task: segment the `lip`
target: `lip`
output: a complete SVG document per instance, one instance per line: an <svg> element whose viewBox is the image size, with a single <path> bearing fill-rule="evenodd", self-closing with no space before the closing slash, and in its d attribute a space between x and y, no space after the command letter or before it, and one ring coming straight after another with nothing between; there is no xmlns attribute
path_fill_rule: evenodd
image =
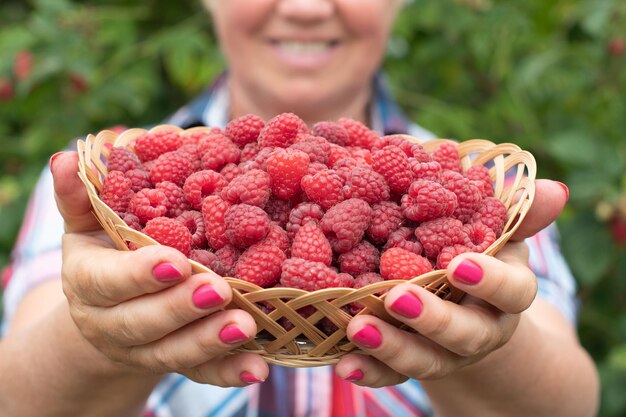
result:
<svg viewBox="0 0 626 417"><path fill-rule="evenodd" d="M288 39L268 39L267 44L273 55L281 65L292 68L302 70L311 70L318 69L328 64L334 57L342 45L341 41L334 39L333 40L319 39L290 38ZM299 49L293 45L294 43L311 44L317 44L316 47L311 46ZM320 44L327 44L327 47L316 48Z"/></svg>

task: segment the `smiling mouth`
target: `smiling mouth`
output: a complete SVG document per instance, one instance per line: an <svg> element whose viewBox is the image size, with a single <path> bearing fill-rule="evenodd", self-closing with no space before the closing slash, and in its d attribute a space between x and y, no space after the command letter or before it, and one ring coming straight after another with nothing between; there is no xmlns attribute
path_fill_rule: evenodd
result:
<svg viewBox="0 0 626 417"><path fill-rule="evenodd" d="M286 53L296 55L300 55L304 56L309 55L314 55L328 52L337 47L341 43L337 40L327 41L306 41L284 40L270 40L270 44L274 47L279 49Z"/></svg>

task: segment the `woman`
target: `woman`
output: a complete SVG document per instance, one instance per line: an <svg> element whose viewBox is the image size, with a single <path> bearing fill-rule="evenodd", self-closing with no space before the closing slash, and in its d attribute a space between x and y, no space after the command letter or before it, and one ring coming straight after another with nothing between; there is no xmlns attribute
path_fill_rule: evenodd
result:
<svg viewBox="0 0 626 417"><path fill-rule="evenodd" d="M574 308L571 277L546 229L529 241L532 258L545 260L528 268L528 248L522 241L553 223L567 200L567 187L554 181L537 181L536 203L512 240L494 259L480 254L463 254L447 267L451 283L469 294L461 306L443 302L423 289L407 284L392 289L384 302L390 314L417 331L417 335L396 329L371 316L361 316L351 321L347 336L369 355L348 354L334 367L295 370L267 365L260 356L250 353L221 356L248 341L257 331L252 317L240 310L220 311L232 298L228 285L213 274L192 274L184 256L169 247L148 247L132 252L117 252L102 235L76 173L77 155L68 151L51 157L49 174L44 174L16 249L13 275L6 293L6 334L0 345L1 415L94 416L172 416L238 415L279 416L425 415L452 416L592 416L597 406L598 382L594 366L578 342L573 324ZM405 120L385 90L377 73L393 21L401 6L400 0L206 0L230 70L197 100L180 110L168 122L187 127L197 125L224 126L229 119L251 112L267 120L280 112L295 112L309 124L351 116L384 133L408 132L425 140L433 135ZM62 217L51 215L54 198Z"/></svg>

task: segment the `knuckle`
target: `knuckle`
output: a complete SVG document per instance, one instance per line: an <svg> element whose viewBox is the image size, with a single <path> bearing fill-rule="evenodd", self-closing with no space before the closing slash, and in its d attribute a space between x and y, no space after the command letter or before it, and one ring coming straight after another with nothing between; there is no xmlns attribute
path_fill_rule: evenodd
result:
<svg viewBox="0 0 626 417"><path fill-rule="evenodd" d="M442 335L446 333L449 329L450 325L452 321L452 315L449 309L442 309L441 312L435 320L431 320L426 327L421 333L427 336L434 337Z"/></svg>
<svg viewBox="0 0 626 417"><path fill-rule="evenodd" d="M152 357L152 362L147 366L151 369L156 372L173 372L185 368L178 360L165 349L160 347L153 348Z"/></svg>
<svg viewBox="0 0 626 417"><path fill-rule="evenodd" d="M441 358L437 355L432 355L429 361L424 364L414 371L414 374L418 375L419 379L429 380L433 380L441 378L445 376L444 367Z"/></svg>
<svg viewBox="0 0 626 417"><path fill-rule="evenodd" d="M456 353L464 357L469 357L479 355L486 351L490 350L494 344L493 332L489 330L486 326L481 326L480 330L464 343L461 344Z"/></svg>

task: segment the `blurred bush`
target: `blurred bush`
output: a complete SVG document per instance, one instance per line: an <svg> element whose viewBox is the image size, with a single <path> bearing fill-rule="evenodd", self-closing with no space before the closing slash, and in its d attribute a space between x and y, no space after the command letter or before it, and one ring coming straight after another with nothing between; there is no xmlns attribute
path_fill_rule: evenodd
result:
<svg viewBox="0 0 626 417"><path fill-rule="evenodd" d="M571 188L570 203L560 220L563 249L579 282L581 302L580 331L582 341L600 367L604 386L601 416L626 416L626 318L626 139L626 2L618 0L525 0L413 0L403 10L390 43L385 68L396 96L414 120L442 136L464 139L483 137L497 142L512 141L531 151L537 158L541 176L561 180ZM157 122L200 91L224 66L211 29L211 22L198 0L166 1L95 0L88 2L64 0L3 1L0 5L0 237L0 265L5 265L30 191L50 155L67 145L70 138L119 124L135 126Z"/></svg>

